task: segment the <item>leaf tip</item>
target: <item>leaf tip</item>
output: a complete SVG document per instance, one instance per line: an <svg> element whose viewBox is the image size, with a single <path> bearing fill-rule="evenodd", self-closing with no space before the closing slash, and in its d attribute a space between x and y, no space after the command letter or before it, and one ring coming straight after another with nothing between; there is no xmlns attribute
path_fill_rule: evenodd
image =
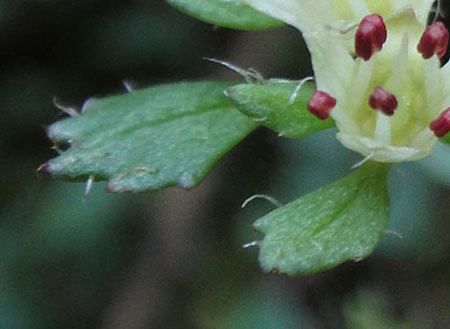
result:
<svg viewBox="0 0 450 329"><path fill-rule="evenodd" d="M252 229L257 232L260 233L265 233L262 230L262 224L259 219L258 221L254 222L252 226Z"/></svg>
<svg viewBox="0 0 450 329"><path fill-rule="evenodd" d="M48 138L54 142L55 143L65 143L71 140L72 140L76 139L75 134L74 132L69 130L64 127L63 121L59 121L54 123L49 126L45 127L45 132ZM69 120L71 119L66 119Z"/></svg>
<svg viewBox="0 0 450 329"><path fill-rule="evenodd" d="M81 108L80 114L82 115L84 114L92 108L97 104L98 104L99 100L98 98L94 97L90 97L84 102Z"/></svg>
<svg viewBox="0 0 450 329"><path fill-rule="evenodd" d="M54 140L56 135L55 132L55 123L54 123L46 127L45 128L45 132L46 134L49 139Z"/></svg>

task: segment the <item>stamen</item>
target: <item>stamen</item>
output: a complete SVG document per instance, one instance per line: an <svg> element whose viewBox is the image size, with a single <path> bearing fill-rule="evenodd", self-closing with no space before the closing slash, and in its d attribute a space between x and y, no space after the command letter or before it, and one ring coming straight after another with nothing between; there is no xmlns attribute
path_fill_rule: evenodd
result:
<svg viewBox="0 0 450 329"><path fill-rule="evenodd" d="M440 59L445 55L448 46L449 38L449 33L445 26L442 22L437 22L427 27L425 31L422 36L417 48L418 52L421 53L424 59L428 59L433 57L436 53Z"/></svg>
<svg viewBox="0 0 450 329"><path fill-rule="evenodd" d="M393 115L398 106L398 102L397 101L396 96L390 93L379 86L377 86L372 93L369 98L369 104L372 109L378 109L386 115L391 116Z"/></svg>
<svg viewBox="0 0 450 329"><path fill-rule="evenodd" d="M357 55L367 61L373 56L373 54L381 50L383 46L387 39L387 30L383 19L380 15L376 14L372 14L365 17L361 22L356 33L355 40L355 50Z"/></svg>
<svg viewBox="0 0 450 329"><path fill-rule="evenodd" d="M445 136L446 134L450 132L450 107L443 112L441 114L438 119L435 120L431 122L430 127L430 128L435 134L438 138Z"/></svg>
<svg viewBox="0 0 450 329"><path fill-rule="evenodd" d="M325 120L325 119L329 118L331 110L335 107L337 103L336 99L332 97L326 93L321 91L316 91L311 98L307 105L308 111L317 117L321 120Z"/></svg>

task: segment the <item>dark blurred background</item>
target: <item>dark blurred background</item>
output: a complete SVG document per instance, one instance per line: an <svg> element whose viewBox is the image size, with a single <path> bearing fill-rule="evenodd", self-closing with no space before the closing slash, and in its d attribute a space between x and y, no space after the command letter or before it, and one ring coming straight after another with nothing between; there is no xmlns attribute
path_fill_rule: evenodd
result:
<svg viewBox="0 0 450 329"><path fill-rule="evenodd" d="M143 194L108 194L103 192L104 184L96 183L88 195L84 197L84 185L50 180L36 175L36 167L56 155L45 135L45 127L65 116L52 105L54 96L60 104L80 107L88 97L125 92L123 80L136 87L185 79L241 79L226 69L201 58L212 57L229 61L244 68L253 67L265 76L298 79L311 73L309 56L298 32L287 27L261 32L241 32L214 28L177 12L162 1L38 0L0 0L0 108L2 115L0 123L0 329L89 328L278 329L305 328L310 329L391 329L450 328L450 195L449 146L439 145L431 157L421 161L394 166L389 177L392 203L392 216L388 231L374 254L362 263L347 263L327 272L298 278L263 274L257 266L257 249L242 249L244 243L261 238L250 229L252 222L272 209L270 204L258 199L243 210L240 203L255 193L267 193L283 203L346 175L359 156L342 148L335 139L333 129L299 140L286 140L265 129L259 129L221 160L198 187L188 192L176 188Z"/></svg>

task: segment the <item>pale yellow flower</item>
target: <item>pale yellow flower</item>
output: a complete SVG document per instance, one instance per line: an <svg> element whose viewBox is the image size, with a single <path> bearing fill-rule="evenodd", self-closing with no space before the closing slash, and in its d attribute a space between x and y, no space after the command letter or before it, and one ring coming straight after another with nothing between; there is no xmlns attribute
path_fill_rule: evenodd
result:
<svg viewBox="0 0 450 329"><path fill-rule="evenodd" d="M339 0L241 0L256 9L298 28L302 33L311 55L317 89L333 97L337 102L331 113L339 131L337 137L345 147L358 152L364 156L380 162L395 162L416 160L429 155L438 139L430 128L430 123L438 118L450 105L450 63L442 67L437 55L425 60L417 49L419 43L427 27L427 23L433 0ZM373 14L379 14L383 19L387 32L387 39L381 50L373 54L368 61L355 55L355 34L363 18ZM391 116L376 108L370 99L374 92L386 91L399 102Z"/></svg>

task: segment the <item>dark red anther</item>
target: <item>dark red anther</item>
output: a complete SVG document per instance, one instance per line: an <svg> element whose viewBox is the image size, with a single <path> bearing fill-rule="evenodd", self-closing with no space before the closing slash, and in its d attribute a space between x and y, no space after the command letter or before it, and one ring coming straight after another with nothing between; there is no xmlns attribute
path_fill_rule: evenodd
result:
<svg viewBox="0 0 450 329"><path fill-rule="evenodd" d="M365 17L361 22L356 32L355 41L355 50L357 55L367 61L373 56L373 54L381 50L383 46L387 39L387 31L386 26L381 16L377 14L372 14Z"/></svg>
<svg viewBox="0 0 450 329"><path fill-rule="evenodd" d="M397 101L396 96L390 93L378 85L374 90L369 99L369 105L374 109L378 109L386 115L391 116L393 115L398 106L398 102Z"/></svg>
<svg viewBox="0 0 450 329"><path fill-rule="evenodd" d="M450 107L443 112L441 114L438 119L435 120L431 122L430 127L430 128L435 134L439 138L444 136L448 133L450 132Z"/></svg>
<svg viewBox="0 0 450 329"><path fill-rule="evenodd" d="M427 27L425 31L422 36L417 48L418 52L421 53L424 59L428 59L437 54L440 59L445 55L448 46L449 38L449 33L444 24L440 22L437 22Z"/></svg>
<svg viewBox="0 0 450 329"><path fill-rule="evenodd" d="M307 105L308 111L317 117L322 120L329 118L331 110L335 107L337 103L336 99L332 97L326 93L321 91L316 91L311 98Z"/></svg>

